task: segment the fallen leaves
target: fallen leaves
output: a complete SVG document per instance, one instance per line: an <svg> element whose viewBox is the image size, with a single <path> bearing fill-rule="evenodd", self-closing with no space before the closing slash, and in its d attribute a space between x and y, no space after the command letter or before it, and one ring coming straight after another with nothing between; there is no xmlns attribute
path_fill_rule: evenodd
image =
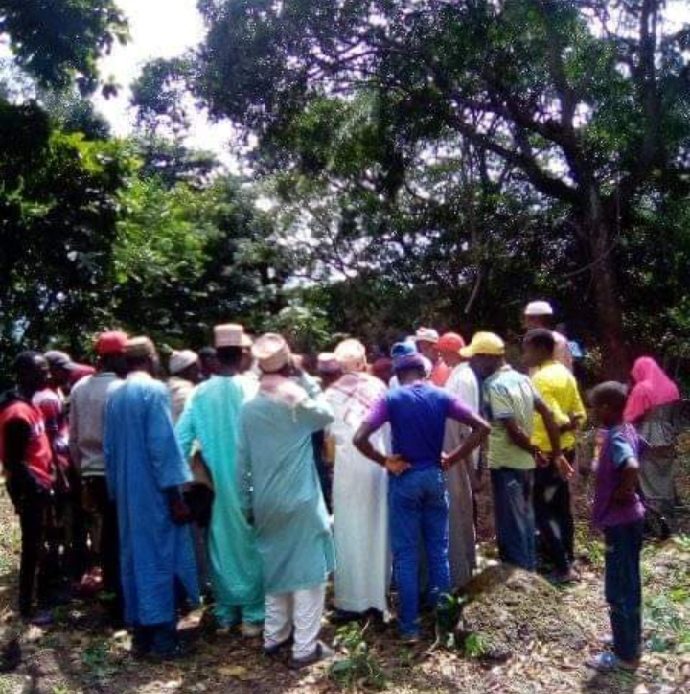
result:
<svg viewBox="0 0 690 694"><path fill-rule="evenodd" d="M238 666L221 666L216 668L216 673L222 677L230 677L238 679L242 681L249 681L259 679L261 675L255 671L251 671L244 667L236 665Z"/></svg>

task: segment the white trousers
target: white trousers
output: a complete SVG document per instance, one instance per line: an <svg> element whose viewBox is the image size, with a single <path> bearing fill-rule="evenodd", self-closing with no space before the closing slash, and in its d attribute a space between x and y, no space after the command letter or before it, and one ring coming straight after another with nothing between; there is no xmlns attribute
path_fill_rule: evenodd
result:
<svg viewBox="0 0 690 694"><path fill-rule="evenodd" d="M320 632L325 600L326 588L325 584L308 589L289 593L266 595L266 601L264 635L264 644L267 649L283 643L288 640L294 626L294 642L291 655L296 659L301 659L313 654L317 646L318 638Z"/></svg>

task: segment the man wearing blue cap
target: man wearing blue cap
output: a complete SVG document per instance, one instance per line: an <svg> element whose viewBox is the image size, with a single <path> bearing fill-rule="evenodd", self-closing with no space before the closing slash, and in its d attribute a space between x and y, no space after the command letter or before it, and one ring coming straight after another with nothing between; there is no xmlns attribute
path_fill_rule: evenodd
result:
<svg viewBox="0 0 690 694"><path fill-rule="evenodd" d="M448 498L444 470L465 458L485 439L490 430L489 425L449 393L427 382L424 358L410 342L396 344L391 353L394 369L400 385L392 389L374 405L354 437L354 443L361 453L389 471L389 509L394 568L400 596L399 622L401 634L406 641L416 641L419 637L419 572L420 558L419 537L422 536L429 565L429 602L435 607L442 596L450 591ZM467 425L473 431L462 445L447 455L442 452L447 418ZM369 439L386 421L391 425L393 455L385 456L372 445Z"/></svg>

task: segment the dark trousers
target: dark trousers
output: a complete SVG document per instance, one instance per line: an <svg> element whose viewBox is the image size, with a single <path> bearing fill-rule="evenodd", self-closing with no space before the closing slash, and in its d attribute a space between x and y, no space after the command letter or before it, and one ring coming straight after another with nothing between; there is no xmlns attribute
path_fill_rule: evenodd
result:
<svg viewBox="0 0 690 694"><path fill-rule="evenodd" d="M536 567L535 532L535 524L532 497L534 471L508 468L491 469L491 477L497 542L500 560L533 572Z"/></svg>
<svg viewBox="0 0 690 694"><path fill-rule="evenodd" d="M605 572L605 594L610 610L610 615L615 655L626 661L634 660L640 657L642 628L641 619L642 600L641 593L640 556L643 537L643 520L631 523L605 528L606 551Z"/></svg>
<svg viewBox="0 0 690 694"><path fill-rule="evenodd" d="M534 508L536 525L541 543L541 549L546 560L560 573L567 572L570 564L574 559L574 524L571 508L570 488L568 482L561 477L553 464L547 467L535 469L534 492ZM570 463L574 464L574 452L570 451L565 454Z"/></svg>
<svg viewBox="0 0 690 694"><path fill-rule="evenodd" d="M174 622L154 625L138 625L134 627L132 646L136 654L140 656L150 654L160 656L164 656L172 654L178 645L179 641L176 629L176 624Z"/></svg>
<svg viewBox="0 0 690 694"><path fill-rule="evenodd" d="M120 554L119 532L115 502L109 498L105 476L92 476L82 479L83 492L88 499L87 506L92 514L97 514L101 529L97 547L96 560L103 570L103 584L105 591L115 596L113 604L113 618L122 619L122 591L121 587L119 554Z"/></svg>
<svg viewBox="0 0 690 694"><path fill-rule="evenodd" d="M45 550L46 512L50 502L49 493L38 490L27 490L22 495L21 501L17 504L21 533L21 553L19 579L19 611L21 616L26 618L31 615L33 602L37 581L37 574L41 574L38 579L38 599L45 597L45 578L41 565Z"/></svg>

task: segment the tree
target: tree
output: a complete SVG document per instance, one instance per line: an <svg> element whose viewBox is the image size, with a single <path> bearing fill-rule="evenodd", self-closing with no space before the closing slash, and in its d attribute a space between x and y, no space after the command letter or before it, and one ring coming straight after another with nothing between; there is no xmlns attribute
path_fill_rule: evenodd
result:
<svg viewBox="0 0 690 694"><path fill-rule="evenodd" d="M0 101L0 240L3 250L0 260L0 337L3 355L10 355L19 344L41 347L57 339L78 349L80 334L99 325L103 314L102 296L105 291L119 205L119 191L131 169L131 161L119 143L87 142L79 132L69 134L53 129L47 114L35 104L14 106Z"/></svg>
<svg viewBox="0 0 690 694"><path fill-rule="evenodd" d="M116 40L123 44L127 39L127 23L113 0L0 0L0 34L8 34L11 49L19 66L38 79L40 85L62 88L77 84L83 93L93 92L98 83L98 58L110 50Z"/></svg>
<svg viewBox="0 0 690 694"><path fill-rule="evenodd" d="M142 177L132 183L125 194L115 249L112 314L116 321L135 331L147 330L157 341L175 346L200 346L206 343L214 324L231 321L244 322L248 329L262 329L266 313L276 312L286 304L278 295L278 287L287 272L281 270L281 261L270 241L271 221L255 207L253 195L234 177L220 177L204 189L181 182L170 188L158 178Z"/></svg>
<svg viewBox="0 0 690 694"><path fill-rule="evenodd" d="M450 134L510 166L521 181L546 200L555 202L566 211L567 243L583 252L586 260L578 270L591 276L592 294L609 373L621 376L628 362L620 287L629 280L621 252L622 240L634 235L642 197L649 194L687 196L690 135L688 73L686 57L690 27L670 28L662 0L634 0L612 4L603 0L566 1L530 0L518 3L469 0L453 4L430 0L410 6L401 2L372 3L310 0L294 3L274 3L264 0L199 3L210 31L195 57L194 89L216 117L228 117L258 135L271 166L298 167L303 165L284 145L274 152L301 113L323 98L352 99L365 88L388 96L397 109L402 143L446 140ZM404 190L404 179L392 178L395 192ZM395 165L382 171L396 175Z"/></svg>

